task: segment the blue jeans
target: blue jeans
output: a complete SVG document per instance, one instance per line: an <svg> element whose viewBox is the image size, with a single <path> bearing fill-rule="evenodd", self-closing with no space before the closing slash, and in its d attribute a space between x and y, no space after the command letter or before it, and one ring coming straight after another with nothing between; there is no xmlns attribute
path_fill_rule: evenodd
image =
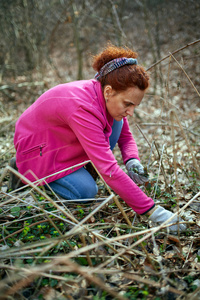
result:
<svg viewBox="0 0 200 300"><path fill-rule="evenodd" d="M62 197L62 198L70 200L75 199L81 199L94 198L98 191L98 189L97 185L95 181L88 171L83 167L68 175L49 183L49 185L54 192ZM122 121L114 121L112 128L112 133L109 140L110 142L110 146L111 150L113 150L120 136L123 124L123 118Z"/></svg>

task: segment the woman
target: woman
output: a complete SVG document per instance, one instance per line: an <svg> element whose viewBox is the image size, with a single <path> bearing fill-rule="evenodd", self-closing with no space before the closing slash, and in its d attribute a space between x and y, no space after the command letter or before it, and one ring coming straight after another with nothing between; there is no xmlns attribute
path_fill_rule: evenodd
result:
<svg viewBox="0 0 200 300"><path fill-rule="evenodd" d="M171 217L172 213L159 206L155 207L154 201L143 193L136 183L143 184L146 180L143 167L140 162L137 146L129 128L127 116L132 116L135 108L141 103L145 92L149 85L149 76L142 67L137 64L137 54L133 50L109 46L94 58L93 67L97 72L95 79L78 81L59 85L47 91L23 113L17 122L14 140L16 151L16 161L19 172L32 181L54 174L45 180L55 192L66 199L74 199L93 198L97 193L98 189L95 181L86 168L81 165L69 170L60 171L86 161L91 160L108 185L137 213L150 215L150 219L155 222L161 223ZM112 151L117 142L124 162L128 171L129 176L119 167ZM178 225L174 225L169 228L176 233ZM184 230L185 226L180 224L180 229Z"/></svg>

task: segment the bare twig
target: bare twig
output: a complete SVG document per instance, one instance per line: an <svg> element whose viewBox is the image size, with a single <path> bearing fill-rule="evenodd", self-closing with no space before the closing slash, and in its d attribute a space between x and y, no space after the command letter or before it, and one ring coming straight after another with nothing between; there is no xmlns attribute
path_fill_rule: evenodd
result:
<svg viewBox="0 0 200 300"><path fill-rule="evenodd" d="M196 44L200 42L200 39L197 40L182 47L174 51L170 54L169 54L163 58L152 65L145 70L149 71L150 70L161 62L165 60L171 56L172 53L173 55L183 50L188 47Z"/></svg>
<svg viewBox="0 0 200 300"><path fill-rule="evenodd" d="M200 94L195 86L192 81L189 77L188 75L180 64L172 54L170 52L170 54L175 61L179 66L184 73L191 84L195 90L199 97L200 97Z"/></svg>
<svg viewBox="0 0 200 300"><path fill-rule="evenodd" d="M180 128L181 132L182 135L185 140L187 146L190 153L191 154L195 169L196 169L196 171L200 177L200 169L198 165L197 161L194 155L189 142L187 136L179 119L177 114L173 109L171 113L173 113Z"/></svg>

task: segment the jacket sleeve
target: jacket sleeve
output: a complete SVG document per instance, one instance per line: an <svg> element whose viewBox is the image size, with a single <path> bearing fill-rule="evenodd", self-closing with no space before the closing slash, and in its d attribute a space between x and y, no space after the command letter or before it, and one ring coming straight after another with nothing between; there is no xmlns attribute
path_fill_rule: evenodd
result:
<svg viewBox="0 0 200 300"><path fill-rule="evenodd" d="M154 203L152 199L146 196L143 192L129 177L119 166L110 148L109 141L109 137L105 131L103 123L95 114L90 112L85 109L80 107L75 114L71 115L69 122L70 126L76 135L84 150L87 154L88 158L93 162L97 169L100 173L105 181L114 191L117 194L135 211L139 214L142 214L146 212L154 206Z"/></svg>
<svg viewBox="0 0 200 300"><path fill-rule="evenodd" d="M140 160L139 158L137 145L130 130L127 118L122 119L124 120L122 129L120 137L118 141L118 145L120 149L122 156L124 164L130 159L133 158Z"/></svg>

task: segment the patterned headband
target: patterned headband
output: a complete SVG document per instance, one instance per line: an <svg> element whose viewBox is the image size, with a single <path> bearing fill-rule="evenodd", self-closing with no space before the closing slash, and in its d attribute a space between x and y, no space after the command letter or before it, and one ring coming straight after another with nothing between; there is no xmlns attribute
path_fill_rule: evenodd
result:
<svg viewBox="0 0 200 300"><path fill-rule="evenodd" d="M121 57L123 58L118 58L114 59L111 61L105 64L95 76L95 79L99 80L102 77L106 75L116 69L121 67L125 65L136 65L138 64L137 59L131 58Z"/></svg>

